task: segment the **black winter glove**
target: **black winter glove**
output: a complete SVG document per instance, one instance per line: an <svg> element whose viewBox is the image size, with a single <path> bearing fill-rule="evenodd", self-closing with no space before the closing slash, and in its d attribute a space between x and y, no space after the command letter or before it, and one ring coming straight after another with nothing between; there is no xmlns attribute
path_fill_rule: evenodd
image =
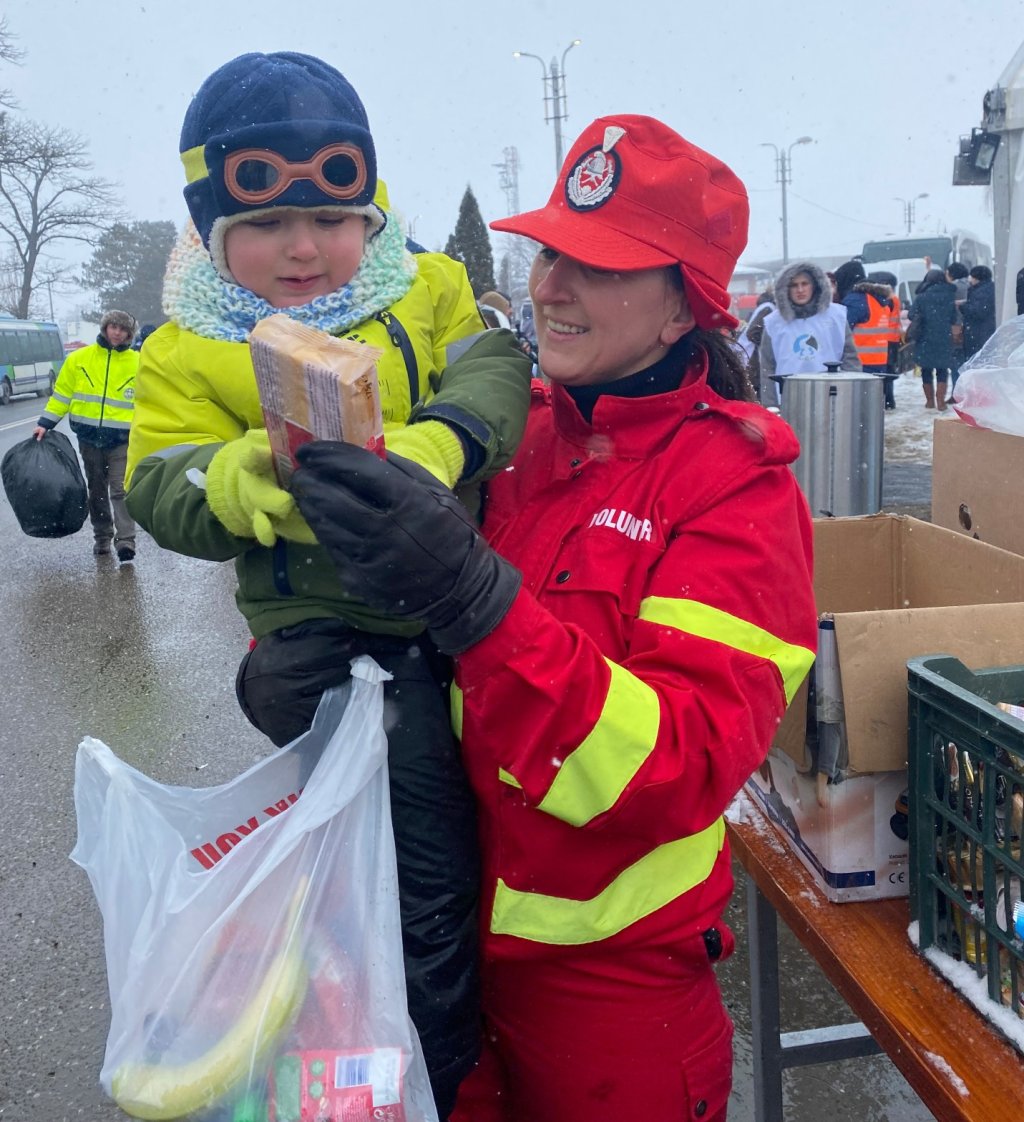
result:
<svg viewBox="0 0 1024 1122"><path fill-rule="evenodd" d="M460 654L488 635L508 612L521 584L521 573L489 548L466 511L448 488L413 462L389 453L386 461L365 450L344 442L316 441L303 446L296 452L300 467L293 475L289 486L305 519L333 560L345 591L369 606L395 619L424 621L436 645L447 654Z"/></svg>

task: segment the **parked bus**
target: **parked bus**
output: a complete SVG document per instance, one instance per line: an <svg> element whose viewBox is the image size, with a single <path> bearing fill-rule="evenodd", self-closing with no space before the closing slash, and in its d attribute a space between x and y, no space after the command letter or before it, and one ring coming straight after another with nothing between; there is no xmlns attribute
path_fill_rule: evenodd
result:
<svg viewBox="0 0 1024 1122"><path fill-rule="evenodd" d="M0 405L7 405L13 395L32 392L42 398L49 397L65 356L64 349L57 326L52 323L21 320L11 317L0 317Z"/></svg>

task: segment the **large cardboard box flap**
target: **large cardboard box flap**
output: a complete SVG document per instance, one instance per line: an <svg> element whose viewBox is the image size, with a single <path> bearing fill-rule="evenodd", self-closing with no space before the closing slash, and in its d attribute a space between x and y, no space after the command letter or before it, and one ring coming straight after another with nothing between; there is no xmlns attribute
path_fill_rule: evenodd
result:
<svg viewBox="0 0 1024 1122"><path fill-rule="evenodd" d="M922 655L948 652L974 668L1024 663L1024 558L941 527L904 516L877 515L868 517L815 520L815 593L818 612L833 616L845 715L849 770L855 773L898 770L906 766L907 716L907 659ZM805 766L806 685L794 700L776 738L776 745L799 764Z"/></svg>
<svg viewBox="0 0 1024 1122"><path fill-rule="evenodd" d="M862 773L906 767L908 694L906 664L909 659L931 653L953 654L972 668L1016 664L1024 662L1024 603L1011 603L881 611L836 615L835 623L851 770Z"/></svg>
<svg viewBox="0 0 1024 1122"><path fill-rule="evenodd" d="M1024 490L1021 485L1024 474L1024 437L977 427L958 420L943 420L935 422L933 440L932 519L938 525L1016 553L1024 554Z"/></svg>

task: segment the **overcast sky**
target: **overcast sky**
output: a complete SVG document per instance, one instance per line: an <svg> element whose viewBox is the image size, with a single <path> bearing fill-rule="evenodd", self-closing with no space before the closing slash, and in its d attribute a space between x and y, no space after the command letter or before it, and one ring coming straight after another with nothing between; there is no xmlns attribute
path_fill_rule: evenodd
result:
<svg viewBox="0 0 1024 1122"><path fill-rule="evenodd" d="M453 228L466 184L472 185L486 221L508 213L497 167L506 148L518 149L520 209L543 204L555 172L554 133L543 117L541 63L512 55L517 49L558 61L574 38L583 41L565 56L568 112L565 147L593 118L612 112L646 113L660 118L731 165L748 187L752 208L748 261L781 256L780 192L769 142L785 148L805 134L816 142L792 149L792 182L788 192L790 256L855 253L866 239L903 232L903 200L927 193L915 206L922 232L966 226L993 242L988 189L950 185L958 138L980 123L982 100L1024 40L1024 0L919 0L894 4L633 0L505 0L504 4L400 0L384 4L304 3L299 0L144 0L140 3L82 0L8 0L3 10L26 60L0 76L18 99L25 117L72 130L87 140L98 174L118 183L130 219L184 221L183 174L177 153L181 121L191 95L211 70L244 51L298 50L320 55L347 75L364 101L392 202L427 248L441 248Z"/></svg>

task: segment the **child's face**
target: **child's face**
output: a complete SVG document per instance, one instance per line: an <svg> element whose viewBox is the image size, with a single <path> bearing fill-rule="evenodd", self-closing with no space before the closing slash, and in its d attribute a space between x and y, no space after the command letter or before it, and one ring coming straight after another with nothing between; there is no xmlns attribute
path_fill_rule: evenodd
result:
<svg viewBox="0 0 1024 1122"><path fill-rule="evenodd" d="M224 235L224 252L228 266L237 283L279 308L303 305L317 297L333 292L349 282L357 271L364 251L366 224L364 216L348 214L337 208L308 209L283 207L231 225Z"/></svg>

